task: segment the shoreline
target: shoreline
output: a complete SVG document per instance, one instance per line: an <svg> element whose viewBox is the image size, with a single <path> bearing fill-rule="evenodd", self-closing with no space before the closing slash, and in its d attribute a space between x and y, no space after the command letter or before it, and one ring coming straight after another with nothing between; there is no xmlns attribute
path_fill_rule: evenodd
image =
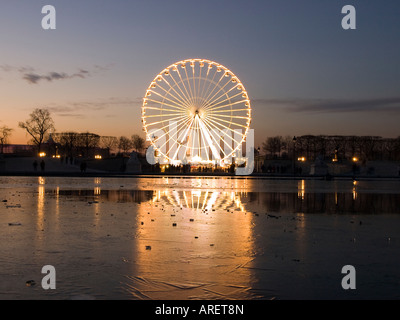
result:
<svg viewBox="0 0 400 320"><path fill-rule="evenodd" d="M167 177L186 178L191 178L195 177L204 178L222 177L240 179L252 179L275 180L324 180L328 181L333 180L352 180L375 181L382 180L395 181L400 180L400 176L386 176L342 175L277 175L254 173L250 175L239 175L223 173L173 173L130 173L98 172L85 172L87 173L75 172L49 171L48 172L11 171L9 172L0 172L0 177L10 177L14 176L21 177L62 177L85 178L99 177L120 178L144 178L148 177L159 178Z"/></svg>

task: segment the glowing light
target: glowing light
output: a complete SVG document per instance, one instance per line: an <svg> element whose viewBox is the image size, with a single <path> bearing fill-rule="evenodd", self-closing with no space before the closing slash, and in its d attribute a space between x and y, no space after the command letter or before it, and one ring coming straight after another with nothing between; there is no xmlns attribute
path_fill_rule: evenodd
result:
<svg viewBox="0 0 400 320"><path fill-rule="evenodd" d="M298 182L298 198L304 200L305 196L305 180L302 180Z"/></svg>
<svg viewBox="0 0 400 320"><path fill-rule="evenodd" d="M303 162L307 161L306 160L306 158L304 157L300 157L299 156L298 161Z"/></svg>
<svg viewBox="0 0 400 320"><path fill-rule="evenodd" d="M357 157L353 157L352 160L353 162L357 162L359 159Z"/></svg>
<svg viewBox="0 0 400 320"><path fill-rule="evenodd" d="M202 160L203 159L199 156L197 155L193 157L192 160L193 163L200 163Z"/></svg>
<svg viewBox="0 0 400 320"><path fill-rule="evenodd" d="M355 186L353 189L352 196L353 194L353 200L356 200L357 198L357 191Z"/></svg>
<svg viewBox="0 0 400 320"><path fill-rule="evenodd" d="M40 152L39 155L39 157L46 157L46 153L44 152Z"/></svg>
<svg viewBox="0 0 400 320"><path fill-rule="evenodd" d="M102 159L102 156L100 155L95 155L95 159Z"/></svg>

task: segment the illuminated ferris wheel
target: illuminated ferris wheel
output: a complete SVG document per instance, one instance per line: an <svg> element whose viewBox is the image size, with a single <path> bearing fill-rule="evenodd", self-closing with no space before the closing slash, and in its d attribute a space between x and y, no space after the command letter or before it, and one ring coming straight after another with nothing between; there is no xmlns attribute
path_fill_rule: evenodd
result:
<svg viewBox="0 0 400 320"><path fill-rule="evenodd" d="M212 61L203 59L187 59L173 64L161 71L150 84L143 99L142 114L142 121L147 140L150 142L158 156L171 163L215 163L222 164L233 157L240 148L245 139L249 129L251 120L251 111L250 100L244 86L236 75L224 66Z"/></svg>

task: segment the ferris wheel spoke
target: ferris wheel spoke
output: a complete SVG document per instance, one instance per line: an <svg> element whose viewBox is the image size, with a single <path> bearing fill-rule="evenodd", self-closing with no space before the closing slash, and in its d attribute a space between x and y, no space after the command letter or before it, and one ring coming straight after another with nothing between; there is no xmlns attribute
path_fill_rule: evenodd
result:
<svg viewBox="0 0 400 320"><path fill-rule="evenodd" d="M185 96L186 96L189 102L189 105L193 105L193 102L192 97L189 93L189 92L186 87L184 83L184 81L181 74L179 70L179 67L183 68L182 67L182 65L177 65L176 70L176 71L178 74L179 78L184 90L185 90L186 94ZM183 64L185 69L186 71L186 67L185 64ZM180 89L180 86L179 87Z"/></svg>
<svg viewBox="0 0 400 320"><path fill-rule="evenodd" d="M208 101L209 98L214 91L214 90L220 86L219 84L222 80L224 78L223 75L220 77L218 81L217 82L216 76L222 72L220 69L222 69L218 66L214 66L215 68L214 75L208 86L206 91L204 93L203 98L204 96L204 101ZM219 69L220 71L218 71Z"/></svg>
<svg viewBox="0 0 400 320"><path fill-rule="evenodd" d="M171 77L171 78L174 82L176 87L178 88L187 104L190 105L192 104L192 101L191 101L189 92L188 92L183 84L183 80L181 75L179 71L179 65L173 65L172 67L172 71L174 71L170 73ZM177 81L173 74L176 73L177 73L180 80ZM182 86L179 84L180 82L182 85ZM183 90L184 88L185 90L184 92Z"/></svg>
<svg viewBox="0 0 400 320"><path fill-rule="evenodd" d="M212 83L214 83L214 80L217 74L217 72L215 71L211 80L207 81L209 82L208 85L207 89L204 91L206 83L205 81L203 87L201 94L202 97L205 97L208 93L209 90ZM212 68L216 68L212 64L210 69L210 64L209 64L207 72L207 77L209 73L209 72Z"/></svg>
<svg viewBox="0 0 400 320"><path fill-rule="evenodd" d="M173 101L175 103L177 101L182 105L187 105L188 103L184 98L180 96L178 92L168 83L170 82L166 82L169 86L170 90L165 89L163 86L159 85L158 87L162 90L168 95L174 98L176 101ZM171 100L167 98L160 93L154 90L150 90L150 92L157 94L157 95L170 101L171 101ZM178 98L169 91L173 90L179 97L180 98Z"/></svg>
<svg viewBox="0 0 400 320"><path fill-rule="evenodd" d="M214 111L215 110L209 111L209 114L219 113L230 112L237 112L246 111L250 111L250 109L249 108L241 109L233 109L229 108L229 109L222 110L218 110Z"/></svg>
<svg viewBox="0 0 400 320"><path fill-rule="evenodd" d="M188 109L183 106L172 104L166 103L162 101L154 100L149 98L145 98L147 99L147 101L153 102L162 106L164 105L172 108L185 111L186 110ZM162 107L159 108L162 109ZM156 108L155 106L154 108Z"/></svg>
<svg viewBox="0 0 400 320"><path fill-rule="evenodd" d="M172 139L169 139L165 141L163 145L158 148L162 149L167 143L168 142ZM162 137L167 136L165 135L169 134L169 132L165 132L164 134L157 139L158 140ZM165 155L168 155L170 150L173 148L170 148L168 152L167 151Z"/></svg>
<svg viewBox="0 0 400 320"><path fill-rule="evenodd" d="M231 79L228 79L226 83L222 85L223 81L222 80L228 77L225 75L229 72L224 69L224 70L219 71L222 72L222 75L217 83L209 94L205 100L205 102L203 105L204 108L207 105L208 101L212 101L217 94L221 91L230 83L231 83ZM215 92L213 91L217 89L219 89ZM213 94L212 96L210 95ZM224 92L225 94L225 91Z"/></svg>
<svg viewBox="0 0 400 320"><path fill-rule="evenodd" d="M188 152L188 148L193 154L193 147L195 139L194 121L193 120L191 127L189 128L188 135L188 143L186 145L185 150L185 154L189 153Z"/></svg>
<svg viewBox="0 0 400 320"><path fill-rule="evenodd" d="M248 119L248 117L242 116L229 115L215 114L215 115L216 118L221 117L225 118L238 119ZM210 114L211 117L214 116L214 115Z"/></svg>
<svg viewBox="0 0 400 320"><path fill-rule="evenodd" d="M193 86L193 95L195 104L197 104L197 100L196 85L195 78L196 80L195 73L195 62L191 61L190 64L190 65L192 69L192 72L193 76L192 74Z"/></svg>
<svg viewBox="0 0 400 320"><path fill-rule="evenodd" d="M202 131L208 144L211 149L212 153L216 159L216 160L220 160L221 159L220 154L216 148L215 147L216 144L224 154L226 157L224 150L221 148L219 143L214 139L215 145L212 140L213 138L213 137L210 133L207 127L205 122L201 119L199 119L199 123L202 129Z"/></svg>
<svg viewBox="0 0 400 320"><path fill-rule="evenodd" d="M155 141L155 142L159 140L165 136L170 134L169 133L167 130L165 133L158 137L157 138ZM163 144L164 145L159 146L159 149L163 149L163 147L171 140L170 139L166 140ZM164 127L169 127L169 125L168 125ZM169 153L164 154L166 155Z"/></svg>
<svg viewBox="0 0 400 320"><path fill-rule="evenodd" d="M228 94L234 87L228 91L224 93L217 98L210 102L205 105L204 109L207 110L208 110L215 107L224 102L229 101L239 96L240 94L243 98L243 93L241 92L234 95L230 96ZM227 98L221 101L217 102L215 102L219 100L225 96L227 96Z"/></svg>
<svg viewBox="0 0 400 320"><path fill-rule="evenodd" d="M231 137L233 136L226 133L224 129L223 131L221 128L226 129L230 132L234 131L230 128L222 124L213 124L211 120L210 122L210 119L204 119L203 118L204 122L209 129L209 130L213 132L216 136L221 137L223 137L219 135L222 133L226 137L230 139L231 143L236 143L240 142ZM220 131L219 134L216 130L216 127ZM233 150L231 146L231 150Z"/></svg>
<svg viewBox="0 0 400 320"><path fill-rule="evenodd" d="M186 67L184 68L186 77L187 85L189 89L190 95L192 99L193 104L195 104L194 97L195 99L195 95L193 94L191 85L190 81L190 77L189 77L187 72L187 68Z"/></svg>
<svg viewBox="0 0 400 320"><path fill-rule="evenodd" d="M214 98L219 92L223 91L226 86L230 83L230 80L229 80L221 87L220 88L220 89L214 93L214 94L211 98L207 98L207 101L211 101L210 100L214 99ZM207 104L202 106L205 108L207 108ZM226 94L226 91L224 91L224 94L223 92L222 96ZM225 75L222 76L225 77Z"/></svg>
<svg viewBox="0 0 400 320"><path fill-rule="evenodd" d="M192 157L195 156L196 147L197 139L197 124L196 120L194 120L193 125L190 131L189 139L190 140L188 141L192 143L189 145L188 143L188 147L190 146L190 150Z"/></svg>
<svg viewBox="0 0 400 320"><path fill-rule="evenodd" d="M169 114L160 114L150 115L146 115L146 118L163 117L168 117L172 116L181 115L181 113L173 113Z"/></svg>
<svg viewBox="0 0 400 320"><path fill-rule="evenodd" d="M223 93L212 101L208 102L207 103L204 107L207 109L212 106L213 106L214 102L215 104L218 104L222 102L215 103L217 101L225 96L229 97L222 101L226 101L233 98L244 94L241 92L231 96L229 96L229 93L236 88L237 88L238 84L234 86L230 88L230 89Z"/></svg>
<svg viewBox="0 0 400 320"><path fill-rule="evenodd" d="M182 94L183 95L183 99L186 101L187 105L189 105L191 104L190 97L189 98L187 91L186 94L183 91L181 87L178 83L173 75L173 72L177 72L181 80L181 84L182 83L182 79L179 72L178 66L174 66L172 72L171 71L170 75L174 82L176 86ZM176 92L174 88L173 90ZM180 96L178 93L177 94Z"/></svg>
<svg viewBox="0 0 400 320"><path fill-rule="evenodd" d="M206 144L205 140L203 138L203 133L199 124L198 125L198 129L197 133L198 139L198 146L197 148L198 152L198 156L202 158L203 158L204 154L202 153L204 148L205 148ZM204 158L208 160L208 157Z"/></svg>
<svg viewBox="0 0 400 320"><path fill-rule="evenodd" d="M239 104L243 103L247 103L249 100L247 99L245 100L244 100L237 101L227 104L216 107L212 109L213 111L216 110L224 108L233 106Z"/></svg>
<svg viewBox="0 0 400 320"><path fill-rule="evenodd" d="M221 159L221 156L219 155L223 154L223 158L225 158L228 156L225 151L221 146L220 141L217 141L213 134L210 133L213 133L219 137L219 134L216 132L215 131L213 127L206 123L208 122L204 121L204 125L209 129L211 139L215 142L211 145L215 148L213 150L212 148L213 155L215 152L216 156L215 154L216 159ZM233 150L233 149L228 143L224 143L224 145L231 149L232 152ZM216 145L217 147L217 148L215 147Z"/></svg>
<svg viewBox="0 0 400 320"><path fill-rule="evenodd" d="M199 67L199 78L197 91L198 99L197 103L201 103L201 100L198 100L201 98L200 91L200 87L201 87L200 85L202 81L202 69L204 68L204 64L205 63L201 64L203 62L200 62Z"/></svg>
<svg viewBox="0 0 400 320"><path fill-rule="evenodd" d="M231 127L229 127L226 125L218 121L209 118L209 119L206 120L210 123L210 125L214 124L215 127L215 125L219 128L224 128L238 135L242 135L242 133L241 131L237 131ZM238 144L241 142L234 138L230 137L234 143ZM224 130L220 131L223 132L225 135L229 137L230 136L225 133L224 132ZM230 124L229 121L228 123Z"/></svg>
<svg viewBox="0 0 400 320"><path fill-rule="evenodd" d="M205 97L204 102L208 101L210 100L210 96L212 95L215 90L221 87L220 85L221 81L225 78L224 72L222 72L222 70L220 71L215 71L219 73L221 72L222 74L223 75L219 78L218 82L216 82L214 86L210 92L207 93L209 94ZM217 70L218 70L219 67L217 67ZM204 104L201 106L204 107Z"/></svg>
<svg viewBox="0 0 400 320"><path fill-rule="evenodd" d="M182 129L189 127L190 127L193 120L193 119L188 117L188 118L184 120L178 124L177 125L176 130L176 134L177 134L176 139L170 137L170 141L172 139L178 143L179 145L181 137L184 138L184 135L181 135L185 132ZM179 131L180 133L179 135L178 133Z"/></svg>
<svg viewBox="0 0 400 320"><path fill-rule="evenodd" d="M158 130L163 131L164 131L171 126L171 123L168 123L168 124L158 129ZM154 142L157 141L161 138L167 135L168 133L169 132L165 132L165 133L155 139ZM187 123L183 121L189 121L186 119L187 120L183 119L181 123ZM178 128L177 131L179 131ZM165 122L164 120L163 122Z"/></svg>
<svg viewBox="0 0 400 320"><path fill-rule="evenodd" d="M239 123L233 123L232 121L228 121L220 118L216 116L213 117L208 119L210 120L219 121L230 124L231 125L235 125L245 128L247 128L247 126Z"/></svg>
<svg viewBox="0 0 400 320"><path fill-rule="evenodd" d="M186 110L185 106L181 105L167 103L163 101L156 100L148 98L146 98L147 103L148 102L152 102L155 104L150 105L149 108L159 108L161 111L163 108L163 106L167 106L172 108L176 110L180 110L184 111Z"/></svg>
<svg viewBox="0 0 400 320"><path fill-rule="evenodd" d="M196 155L195 154L196 148L196 144L198 140L197 139L197 134L198 130L197 123L198 122L194 121L194 125L191 131L192 137L191 141L193 142L192 146L191 147L192 156Z"/></svg>
<svg viewBox="0 0 400 320"><path fill-rule="evenodd" d="M170 159L174 160L177 157L179 150L183 145L183 143L179 142L181 139L187 137L192 126L193 120L193 118L190 118L188 124L186 128L186 132L184 129L178 137L176 143L177 141L178 146L173 157ZM171 149L167 152L169 153L171 150Z"/></svg>
<svg viewBox="0 0 400 320"><path fill-rule="evenodd" d="M215 128L215 125L210 123L209 121L205 120L205 123L209 129L211 131L217 136L223 138L227 147L229 147L230 150L233 151L232 144L235 143L235 145L238 141L235 140L231 135L227 134L225 130L221 130L221 128L219 128L220 133L216 132L214 126ZM225 128L230 132L233 131L229 128ZM225 140L226 138L229 139L230 143L230 144ZM220 135L221 133L225 136L226 137L224 137ZM220 145L220 143L216 142L219 147ZM215 137L214 140L215 141L216 141Z"/></svg>
<svg viewBox="0 0 400 320"><path fill-rule="evenodd" d="M163 120L154 122L151 123L147 123L146 121L145 126L146 129L149 126L153 126L158 124L161 123L165 122L167 120ZM176 120L187 117L186 115L180 115L182 116L173 117L175 118L170 118L169 121L174 120Z"/></svg>
<svg viewBox="0 0 400 320"><path fill-rule="evenodd" d="M206 153L206 159L210 159L208 151L208 149L207 145L212 149L213 146L212 141L208 141L206 135L207 134L201 127L200 129L202 130L200 131L204 142L203 145L205 147L203 147Z"/></svg>
<svg viewBox="0 0 400 320"><path fill-rule="evenodd" d="M166 111L177 112L177 109L170 109L162 107L153 107L149 106L151 107L146 107L146 110L151 110ZM179 113L182 114L182 112Z"/></svg>

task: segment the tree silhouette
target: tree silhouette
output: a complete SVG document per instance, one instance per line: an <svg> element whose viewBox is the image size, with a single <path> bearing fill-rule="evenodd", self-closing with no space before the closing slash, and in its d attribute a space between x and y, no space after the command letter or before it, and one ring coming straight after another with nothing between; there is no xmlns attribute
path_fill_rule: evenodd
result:
<svg viewBox="0 0 400 320"><path fill-rule="evenodd" d="M272 156L276 156L277 152L279 157L283 148L283 140L281 136L274 136L276 137L271 137L267 138L265 142L262 143L262 148L265 153L269 153L271 157Z"/></svg>
<svg viewBox="0 0 400 320"><path fill-rule="evenodd" d="M82 152L82 156L88 158L91 151L98 147L100 140L100 136L94 133L86 132L82 133L78 133L78 146Z"/></svg>
<svg viewBox="0 0 400 320"><path fill-rule="evenodd" d="M132 147L132 140L124 136L122 136L119 138L119 142L118 146L120 150L122 150L123 153L127 153Z"/></svg>
<svg viewBox="0 0 400 320"><path fill-rule="evenodd" d="M25 129L32 138L33 143L37 146L39 152L41 151L41 147L43 143L46 133L54 129L54 122L51 116L49 111L46 109L41 109L37 108L30 114L30 118L24 122L19 122L18 126L23 129Z"/></svg>
<svg viewBox="0 0 400 320"><path fill-rule="evenodd" d="M8 139L11 134L11 132L14 130L7 126L4 126L0 127L0 153L2 154L4 149L4 145L8 144Z"/></svg>
<svg viewBox="0 0 400 320"><path fill-rule="evenodd" d="M56 142L60 144L62 149L67 156L72 157L73 157L77 147L79 134L75 132L61 132L63 133L54 134L53 136Z"/></svg>
<svg viewBox="0 0 400 320"><path fill-rule="evenodd" d="M135 134L131 136L132 140L132 145L136 152L139 152L143 150L145 146L145 140L143 138L136 134Z"/></svg>
<svg viewBox="0 0 400 320"><path fill-rule="evenodd" d="M110 154L111 150L112 150L118 146L118 140L116 137L112 136L101 136L100 139L100 143L101 147L107 149L108 154Z"/></svg>

